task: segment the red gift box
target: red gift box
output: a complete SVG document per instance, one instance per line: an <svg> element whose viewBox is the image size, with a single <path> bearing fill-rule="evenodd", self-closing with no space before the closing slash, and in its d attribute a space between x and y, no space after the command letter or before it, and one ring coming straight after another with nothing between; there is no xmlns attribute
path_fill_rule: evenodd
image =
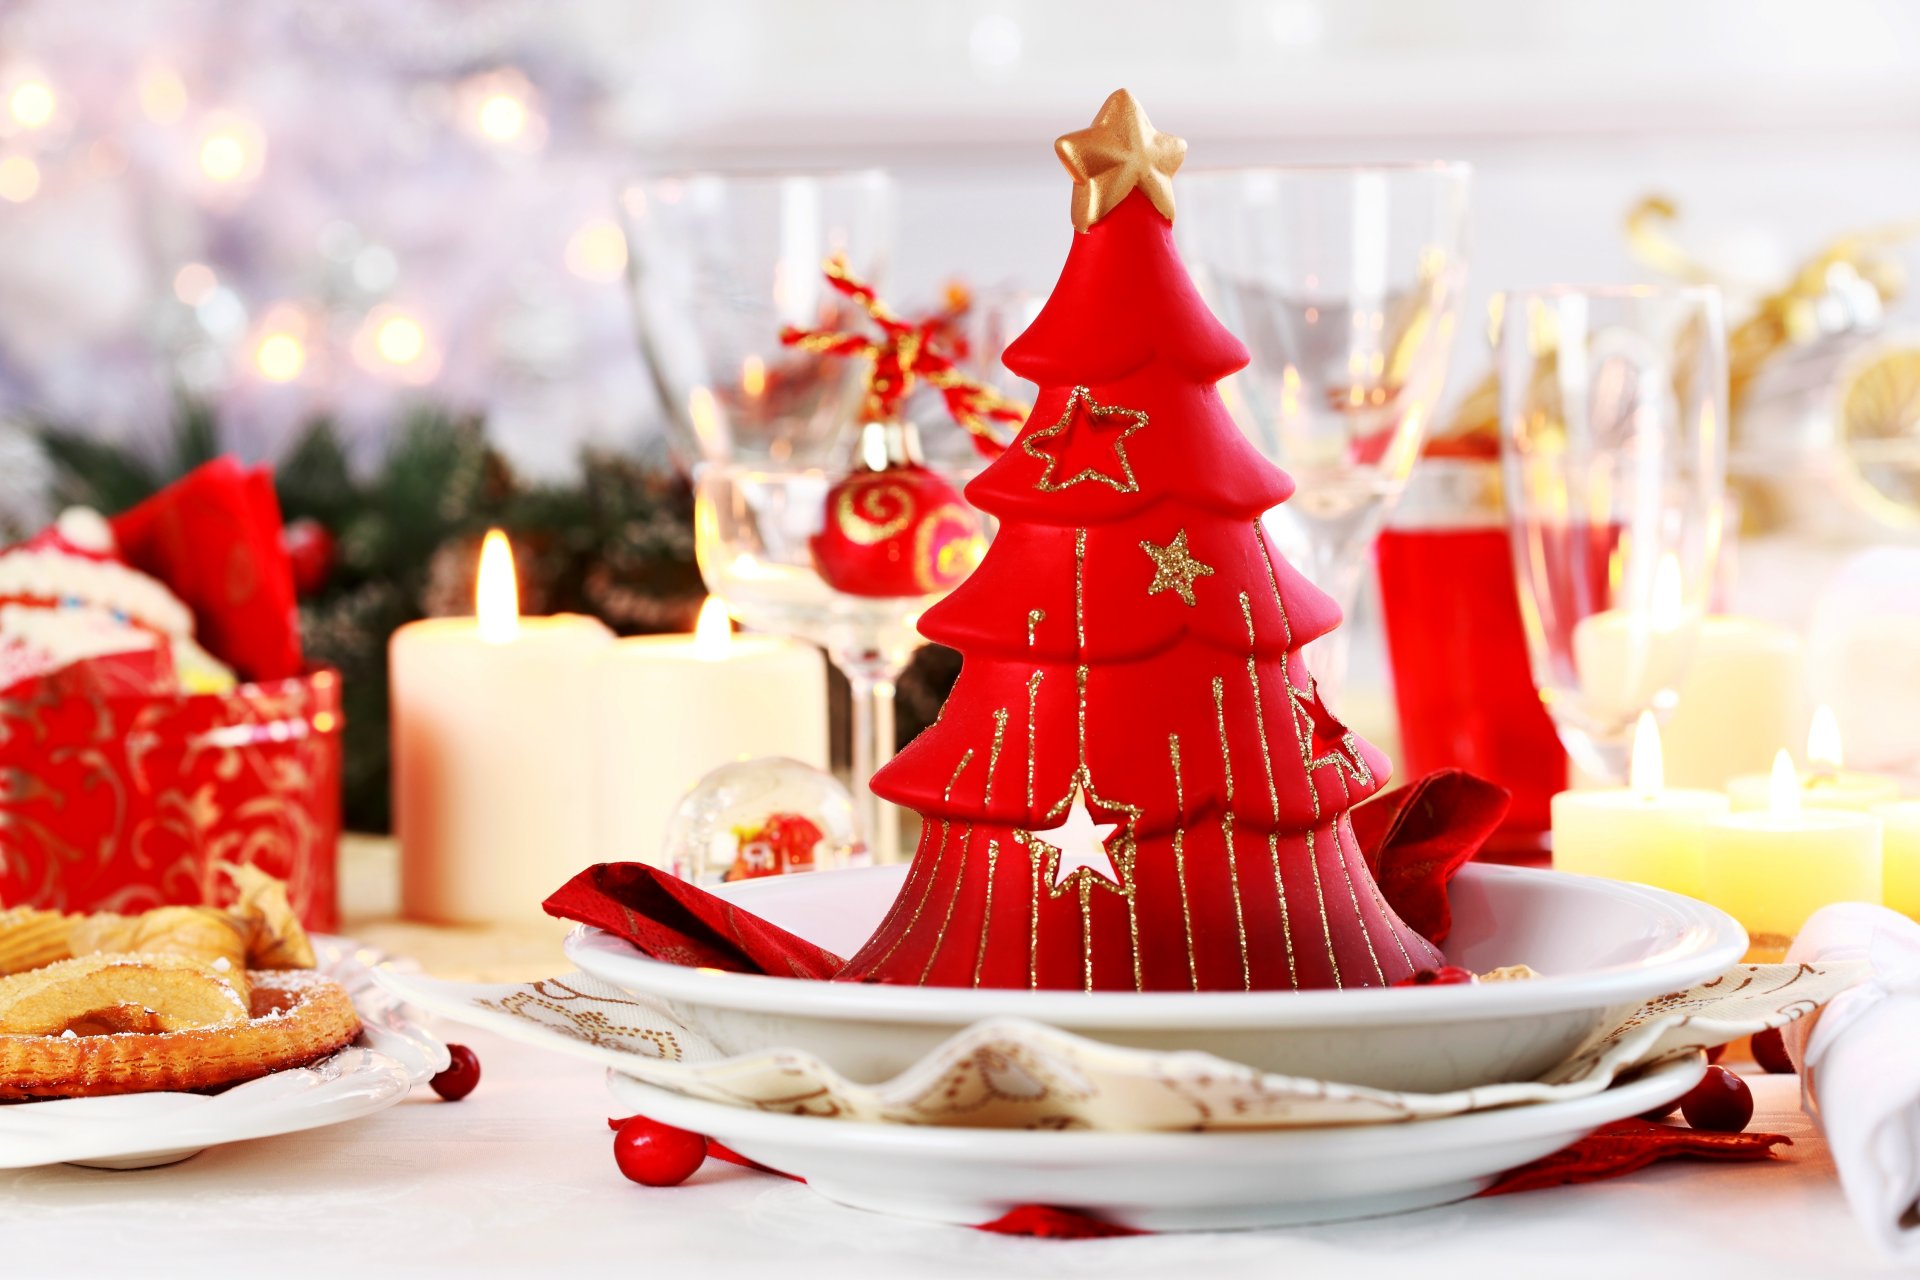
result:
<svg viewBox="0 0 1920 1280"><path fill-rule="evenodd" d="M338 673L324 669L293 678L242 684L227 693L151 696L125 692L112 683L76 680L73 669L21 682L0 695L0 904L71 910L135 912L166 904L194 904L218 899L217 862L247 862L286 882L293 905L307 929L327 932L337 927L336 852L340 825L341 711Z"/></svg>

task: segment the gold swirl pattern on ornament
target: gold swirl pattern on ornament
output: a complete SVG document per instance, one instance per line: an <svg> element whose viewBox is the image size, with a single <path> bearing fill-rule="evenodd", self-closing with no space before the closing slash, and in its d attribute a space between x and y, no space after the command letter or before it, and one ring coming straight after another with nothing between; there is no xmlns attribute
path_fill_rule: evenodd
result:
<svg viewBox="0 0 1920 1280"><path fill-rule="evenodd" d="M838 495L834 507L836 523L847 538L858 545L869 546L884 542L907 529L912 522L913 494L904 484L884 479L874 479L847 488Z"/></svg>

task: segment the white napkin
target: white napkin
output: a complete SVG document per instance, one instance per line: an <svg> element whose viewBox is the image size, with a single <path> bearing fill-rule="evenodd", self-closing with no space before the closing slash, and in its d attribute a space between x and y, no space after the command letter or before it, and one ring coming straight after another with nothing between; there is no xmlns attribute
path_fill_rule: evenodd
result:
<svg viewBox="0 0 1920 1280"><path fill-rule="evenodd" d="M1920 924L1880 906L1849 903L1824 907L1810 918L1787 955L1788 962L1825 963L1865 959L1873 976L1836 996L1817 1016L1789 1024L1783 1035L1801 1076L1804 1106L1823 1128L1853 1213L1889 1254L1904 1261L1920 1261Z"/></svg>

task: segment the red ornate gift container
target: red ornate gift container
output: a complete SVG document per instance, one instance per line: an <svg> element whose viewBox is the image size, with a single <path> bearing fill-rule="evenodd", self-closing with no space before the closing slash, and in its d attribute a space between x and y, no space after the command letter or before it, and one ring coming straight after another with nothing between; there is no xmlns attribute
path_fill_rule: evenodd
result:
<svg viewBox="0 0 1920 1280"><path fill-rule="evenodd" d="M1392 524L1375 545L1381 600L1401 736L1403 770L1411 778L1454 767L1498 783L1512 793L1511 809L1486 850L1495 857L1545 853L1551 796L1567 786L1567 758L1532 681L1514 577L1511 545L1501 505L1498 462L1490 459L1430 455L1418 465Z"/></svg>
<svg viewBox="0 0 1920 1280"><path fill-rule="evenodd" d="M91 679L85 664L15 685L0 700L0 903L66 910L138 911L161 905L217 901L216 862L247 862L286 882L294 906L307 928L325 932L337 926L336 853L339 831L341 701L338 674L324 669L299 677L242 684L229 692L178 696L128 694Z"/></svg>

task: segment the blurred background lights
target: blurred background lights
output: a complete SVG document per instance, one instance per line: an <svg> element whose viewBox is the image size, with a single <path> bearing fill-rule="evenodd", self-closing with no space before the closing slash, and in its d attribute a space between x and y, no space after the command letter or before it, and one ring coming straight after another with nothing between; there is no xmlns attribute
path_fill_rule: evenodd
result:
<svg viewBox="0 0 1920 1280"><path fill-rule="evenodd" d="M175 296L184 304L196 307L203 303L218 285L217 277L210 267L201 262L188 262L180 267L175 274L173 284Z"/></svg>
<svg viewBox="0 0 1920 1280"><path fill-rule="evenodd" d="M352 341L354 354L362 366L375 373L404 384L423 385L433 381L440 369L440 353L423 319L414 312L391 305L382 305L370 310Z"/></svg>
<svg viewBox="0 0 1920 1280"><path fill-rule="evenodd" d="M197 153L198 169L207 180L220 185L233 185L250 180L259 173L264 161L265 139L259 128L250 121L237 116L222 114L210 118L201 135Z"/></svg>
<svg viewBox="0 0 1920 1280"><path fill-rule="evenodd" d="M425 352L425 333L417 319L403 313L393 313L378 321L374 329L375 348L383 359L395 365L407 365L418 361Z"/></svg>
<svg viewBox="0 0 1920 1280"><path fill-rule="evenodd" d="M528 112L525 101L509 92L497 92L482 99L475 118L482 133L498 141L510 141L519 137L526 128Z"/></svg>
<svg viewBox="0 0 1920 1280"><path fill-rule="evenodd" d="M624 234L611 219L597 218L581 226L570 238L564 251L567 268L582 279L604 282L618 280L627 265L627 249Z"/></svg>
<svg viewBox="0 0 1920 1280"><path fill-rule="evenodd" d="M138 93L142 110L151 121L160 124L176 124L184 115L188 104L188 94L183 80L177 72L167 66L154 66L145 70L139 78Z"/></svg>
<svg viewBox="0 0 1920 1280"><path fill-rule="evenodd" d="M273 332L264 336L256 348L255 363L261 375L270 382L287 382L297 378L306 364L306 351L301 341L291 333Z"/></svg>
<svg viewBox="0 0 1920 1280"><path fill-rule="evenodd" d="M39 189L41 180L39 168L30 158L18 155L11 155L0 159L0 198L13 203L22 203L31 199Z"/></svg>
<svg viewBox="0 0 1920 1280"><path fill-rule="evenodd" d="M514 68L501 68L469 76L458 85L456 113L466 128L486 142L505 148L527 150L537 148L545 138L545 122L540 112L538 96L532 84L524 74Z"/></svg>
<svg viewBox="0 0 1920 1280"><path fill-rule="evenodd" d="M39 129L51 122L55 108L55 96L50 86L44 81L37 78L29 78L17 84L8 96L7 105L9 114L17 124L27 129Z"/></svg>

